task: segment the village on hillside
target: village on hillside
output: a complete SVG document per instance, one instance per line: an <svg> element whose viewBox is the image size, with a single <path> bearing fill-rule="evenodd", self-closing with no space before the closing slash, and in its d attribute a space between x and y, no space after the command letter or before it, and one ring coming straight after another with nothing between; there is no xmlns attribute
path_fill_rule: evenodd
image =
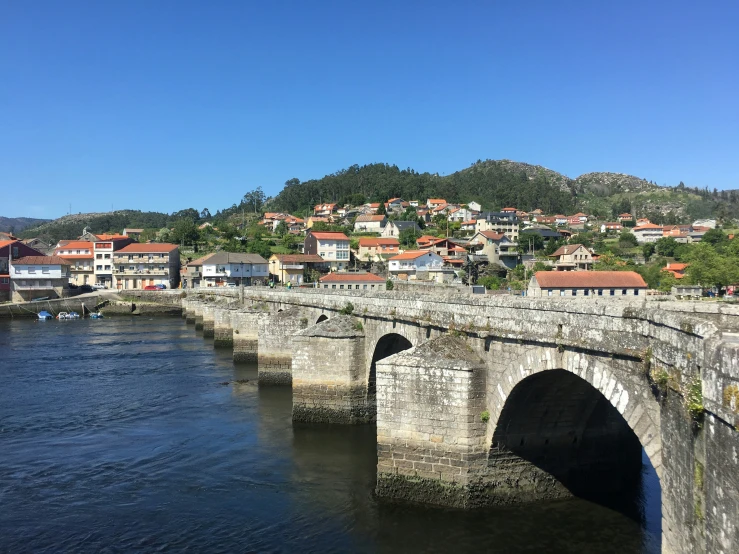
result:
<svg viewBox="0 0 739 554"><path fill-rule="evenodd" d="M452 203L442 198L429 198L424 201L392 198L383 203L367 203L357 206L320 203L306 216L264 211L254 220L256 231L247 232L246 224L220 229L205 220L187 236L179 235L179 243L162 239L178 237L173 228L153 235L143 229L124 229L117 233L93 233L86 229L80 234L48 245L39 239L21 240L9 233L0 233L0 301L26 301L69 296L101 288L113 290L257 286L311 287L355 291L392 289L397 282L422 285L478 285L491 293L542 296L633 296L664 293L689 297L709 295L733 296L735 282L739 282L734 236L717 228L716 220L698 220L689 225L659 225L625 212L605 221L584 213L548 215L538 208L528 213L511 206L488 212L478 202ZM729 264L705 257L725 257Z"/></svg>

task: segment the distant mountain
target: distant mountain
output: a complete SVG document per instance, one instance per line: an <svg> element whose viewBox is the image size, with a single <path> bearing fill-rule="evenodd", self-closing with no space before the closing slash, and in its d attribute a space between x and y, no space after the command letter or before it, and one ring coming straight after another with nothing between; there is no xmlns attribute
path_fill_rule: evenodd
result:
<svg viewBox="0 0 739 554"><path fill-rule="evenodd" d="M74 239L81 235L86 226L92 233L119 233L125 228L148 228L159 229L166 226L170 218L167 214L156 212L143 212L135 210L121 210L105 213L92 213L67 215L52 221L46 220L40 225L26 228L19 236L23 238L39 237L50 243L55 243L63 239Z"/></svg>
<svg viewBox="0 0 739 554"><path fill-rule="evenodd" d="M39 225L50 220L46 219L30 218L24 217L12 218L0 216L0 232L10 232L17 234L29 227Z"/></svg>

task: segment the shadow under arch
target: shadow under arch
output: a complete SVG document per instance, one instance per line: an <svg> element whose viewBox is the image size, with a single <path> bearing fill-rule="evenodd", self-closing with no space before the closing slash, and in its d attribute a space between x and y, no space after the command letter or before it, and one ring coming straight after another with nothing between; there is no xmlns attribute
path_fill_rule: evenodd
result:
<svg viewBox="0 0 739 554"><path fill-rule="evenodd" d="M488 466L504 486L495 488L493 493L510 502L529 502L573 496L581 497L618 510L637 520L644 521L643 480L648 478L659 487L659 479L643 449L641 441L620 413L601 392L586 380L564 369L552 369L535 373L518 382L507 397L494 429L488 461ZM643 461L649 466L643 471Z"/></svg>
<svg viewBox="0 0 739 554"><path fill-rule="evenodd" d="M376 363L381 360L395 354L413 347L409 339L398 333L390 333L381 337L375 346L370 365L367 383L368 383L368 397L374 398L376 394Z"/></svg>
<svg viewBox="0 0 739 554"><path fill-rule="evenodd" d="M325 314L321 314L318 318L315 323L316 324L320 323L329 319L327 315Z"/></svg>

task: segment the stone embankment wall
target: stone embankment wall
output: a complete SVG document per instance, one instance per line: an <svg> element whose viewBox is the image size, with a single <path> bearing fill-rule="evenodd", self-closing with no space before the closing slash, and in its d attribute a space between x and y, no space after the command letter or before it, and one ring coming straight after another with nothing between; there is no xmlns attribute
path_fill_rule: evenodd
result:
<svg viewBox="0 0 739 554"><path fill-rule="evenodd" d="M62 311L70 312L75 311L82 314L83 310L87 313L95 311L95 306L99 304L104 297L104 293L94 293L79 297L66 298L35 302L31 302L7 304L0 305L0 318L35 318L40 311L47 311L55 315Z"/></svg>

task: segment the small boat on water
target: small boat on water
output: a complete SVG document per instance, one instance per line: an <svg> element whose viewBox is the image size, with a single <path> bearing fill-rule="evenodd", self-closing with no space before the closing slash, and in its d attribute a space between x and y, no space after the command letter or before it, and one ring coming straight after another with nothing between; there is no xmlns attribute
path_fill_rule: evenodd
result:
<svg viewBox="0 0 739 554"><path fill-rule="evenodd" d="M47 311L43 310L45 311L40 311L38 314L38 319L41 320L50 320L54 319L53 315Z"/></svg>
<svg viewBox="0 0 739 554"><path fill-rule="evenodd" d="M59 312L58 316L57 314L57 319L62 320L64 320L79 319L80 315L76 312Z"/></svg>
<svg viewBox="0 0 739 554"><path fill-rule="evenodd" d="M91 313L89 317L91 319L103 319L103 314L99 312L94 312L96 313Z"/></svg>

